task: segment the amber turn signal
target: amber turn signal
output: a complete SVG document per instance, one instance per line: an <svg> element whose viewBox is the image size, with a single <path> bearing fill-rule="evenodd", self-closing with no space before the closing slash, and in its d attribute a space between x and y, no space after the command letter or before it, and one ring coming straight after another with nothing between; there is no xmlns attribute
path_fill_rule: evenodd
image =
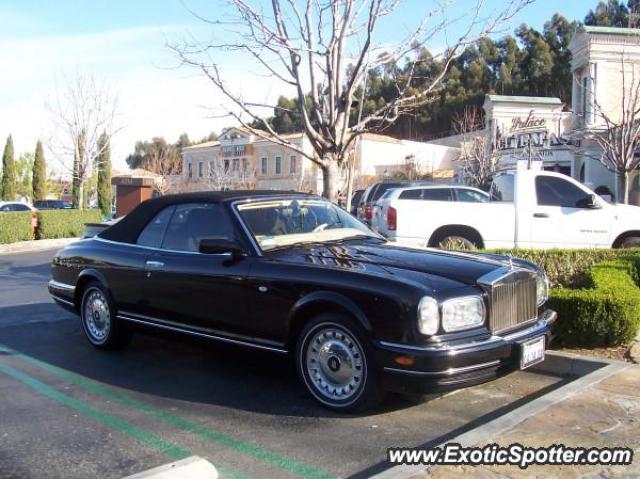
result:
<svg viewBox="0 0 640 479"><path fill-rule="evenodd" d="M399 356L394 359L395 362L400 365L405 366L410 366L414 364L415 360L412 358L403 356Z"/></svg>

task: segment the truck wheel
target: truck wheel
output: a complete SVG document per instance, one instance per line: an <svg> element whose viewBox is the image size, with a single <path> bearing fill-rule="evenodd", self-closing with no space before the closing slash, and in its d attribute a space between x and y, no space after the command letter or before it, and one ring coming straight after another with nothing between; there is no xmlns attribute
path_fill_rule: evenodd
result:
<svg viewBox="0 0 640 479"><path fill-rule="evenodd" d="M443 237L438 243L439 248L449 250L477 250L477 245L473 241L466 238L462 236L454 235Z"/></svg>
<svg viewBox="0 0 640 479"><path fill-rule="evenodd" d="M346 315L331 312L318 315L304 327L297 341L296 354L296 364L298 373L303 383L314 398L325 406L336 411L349 412L360 411L370 408L384 398L379 376L380 372L371 347L361 328Z"/></svg>
<svg viewBox="0 0 640 479"><path fill-rule="evenodd" d="M620 247L623 248L640 248L640 237L634 236L626 238L621 242Z"/></svg>

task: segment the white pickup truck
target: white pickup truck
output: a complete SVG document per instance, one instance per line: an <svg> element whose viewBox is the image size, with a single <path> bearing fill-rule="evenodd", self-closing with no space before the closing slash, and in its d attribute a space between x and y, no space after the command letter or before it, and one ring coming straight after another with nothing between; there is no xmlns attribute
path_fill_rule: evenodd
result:
<svg viewBox="0 0 640 479"><path fill-rule="evenodd" d="M393 241L412 246L475 248L530 248L537 249L560 248L640 247L640 207L610 204L577 181L563 174L529 169L518 169L497 174L490 189L490 201L485 203L412 200L384 197L377 204L380 217L376 226L379 232Z"/></svg>

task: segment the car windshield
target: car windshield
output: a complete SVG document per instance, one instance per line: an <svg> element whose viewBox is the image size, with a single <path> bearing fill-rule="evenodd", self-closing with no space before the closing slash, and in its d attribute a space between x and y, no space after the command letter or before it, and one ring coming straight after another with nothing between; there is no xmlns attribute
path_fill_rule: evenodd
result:
<svg viewBox="0 0 640 479"><path fill-rule="evenodd" d="M359 237L381 238L374 233L348 213L327 201L318 199L282 199L248 203L238 206L238 211L262 250L266 251L299 243L312 243L336 241Z"/></svg>

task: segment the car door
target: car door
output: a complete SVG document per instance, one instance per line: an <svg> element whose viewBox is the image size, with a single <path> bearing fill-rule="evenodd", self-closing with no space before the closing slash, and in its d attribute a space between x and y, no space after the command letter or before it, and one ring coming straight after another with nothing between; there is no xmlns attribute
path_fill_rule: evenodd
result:
<svg viewBox="0 0 640 479"><path fill-rule="evenodd" d="M587 199L590 193L572 182L556 176L541 175L535 178L536 203L531 218L531 242L534 247L541 248L567 247L571 248L608 246L612 218L609 210L601 205L594 207L589 206Z"/></svg>
<svg viewBox="0 0 640 479"><path fill-rule="evenodd" d="M159 248L149 254L146 260L145 294L149 302L147 309L149 317L167 323L175 323L199 330L247 334L245 317L247 313L246 282L250 263L243 258L234 259L228 254L203 254L199 252L199 242L204 239L225 239L231 242L238 242L237 234L227 212L219 203L188 203L176 205Z"/></svg>

